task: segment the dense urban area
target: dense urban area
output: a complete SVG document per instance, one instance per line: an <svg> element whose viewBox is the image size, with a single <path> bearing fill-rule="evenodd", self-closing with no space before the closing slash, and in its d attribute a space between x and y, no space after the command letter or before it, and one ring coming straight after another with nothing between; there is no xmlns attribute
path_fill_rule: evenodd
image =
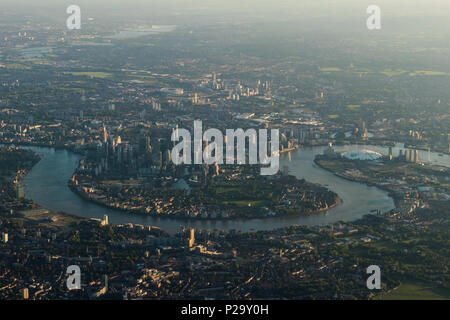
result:
<svg viewBox="0 0 450 320"><path fill-rule="evenodd" d="M227 15L220 21L174 21L164 16L152 22L139 14L132 20L108 19L95 11L85 13L81 30L67 30L65 8L54 18L45 20L41 11L24 15L9 6L0 16L0 299L435 299L450 299L450 130L450 68L445 31L427 39L428 50L421 47L422 33L338 34L339 30L299 31L292 28L293 20L262 22L256 18L237 22ZM173 135L179 127L192 132L195 120L201 119L205 129L244 129L249 144L259 129L279 129L281 166L275 175L260 175L261 164L176 164L172 161ZM311 181L295 168L303 164L287 160L319 148L309 165L340 180L375 188L393 202L391 210L382 210L373 203L355 219L337 219L327 224L294 224L290 226L250 230L191 227L191 222L263 220L267 223L334 214L334 210L347 203L338 187ZM125 218L171 219L181 226L174 232L155 225L135 223L115 223L107 213L101 219L63 210L51 210L34 199L25 180L52 153L64 151L78 157L71 176L58 188L42 188L41 193L51 200L64 187L85 203L116 211ZM381 289L370 291L366 285L368 266L379 265L382 271ZM74 265L81 267L81 289L67 289L67 267ZM56 169L41 174L42 183L60 174ZM371 201L363 191L357 197Z"/></svg>

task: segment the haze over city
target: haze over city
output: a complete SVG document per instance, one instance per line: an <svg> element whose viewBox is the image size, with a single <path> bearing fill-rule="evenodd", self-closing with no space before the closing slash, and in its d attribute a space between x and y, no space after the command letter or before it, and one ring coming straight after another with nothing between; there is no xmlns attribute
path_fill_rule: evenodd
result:
<svg viewBox="0 0 450 320"><path fill-rule="evenodd" d="M33 1L3 0L0 12L0 300L180 300L187 303L173 309L177 316L218 314L218 309L198 309L190 301L252 301L253 308L241 310L241 315L265 315L271 300L307 300L450 299L449 275L450 153L450 2L446 0L339 0L225 0ZM227 316L232 308L221 306Z"/></svg>

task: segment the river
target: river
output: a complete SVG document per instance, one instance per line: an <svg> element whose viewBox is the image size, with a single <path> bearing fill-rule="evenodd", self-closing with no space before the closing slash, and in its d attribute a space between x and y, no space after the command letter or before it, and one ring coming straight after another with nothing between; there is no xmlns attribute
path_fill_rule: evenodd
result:
<svg viewBox="0 0 450 320"><path fill-rule="evenodd" d="M26 196L38 204L53 211L61 211L87 218L101 218L107 213L110 223L121 224L128 223L157 226L171 233L177 232L182 225L205 229L234 230L248 231L269 230L294 225L323 225L339 221L353 221L375 210L386 211L394 208L393 200L388 196L386 192L377 188L339 178L331 173L316 166L313 162L315 155L322 153L325 147L304 148L282 155L280 162L281 167L288 165L289 173L312 182L324 185L339 195L343 202L337 206L325 212L303 217L275 217L259 219L233 220L188 220L131 214L97 205L81 198L70 190L67 184L78 163L80 156L69 151L43 147L23 147L37 152L42 160L34 166L23 182ZM450 158L447 154L441 157L432 152L432 160L442 165L450 165ZM368 146L366 147L383 153L387 153L387 148ZM341 149L346 147L336 147Z"/></svg>

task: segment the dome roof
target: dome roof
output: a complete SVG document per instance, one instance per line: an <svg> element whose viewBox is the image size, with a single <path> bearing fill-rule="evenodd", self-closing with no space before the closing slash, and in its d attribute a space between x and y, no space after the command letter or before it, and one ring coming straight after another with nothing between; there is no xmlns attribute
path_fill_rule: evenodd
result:
<svg viewBox="0 0 450 320"><path fill-rule="evenodd" d="M383 155L379 153L371 150L362 150L360 151L351 151L343 153L342 156L348 159L353 160L376 160L381 158L382 156Z"/></svg>

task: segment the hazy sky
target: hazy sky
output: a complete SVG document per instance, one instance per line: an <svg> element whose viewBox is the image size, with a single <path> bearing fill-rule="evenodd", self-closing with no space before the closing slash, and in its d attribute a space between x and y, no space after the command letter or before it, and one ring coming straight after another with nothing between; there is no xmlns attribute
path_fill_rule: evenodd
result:
<svg viewBox="0 0 450 320"><path fill-rule="evenodd" d="M217 13L235 12L238 11L269 12L275 10L274 12L282 11L289 12L305 11L313 14L344 15L368 6L372 4L378 5L393 15L435 15L450 16L450 0L125 0L15 0L1 0L1 6L8 6L21 7L24 11L27 7L53 9L60 7L66 7L71 4L75 4L91 8L100 6L105 10L127 9L130 11L143 9L148 10L154 9L158 10L162 9L175 12L187 10L189 12L196 11L203 11Z"/></svg>
<svg viewBox="0 0 450 320"><path fill-rule="evenodd" d="M197 24L263 22L288 22L312 28L329 27L347 29L356 26L363 26L367 17L366 10L369 5L373 4L381 6L383 28L387 31L396 29L405 32L414 32L427 31L430 27L436 31L450 31L450 0L37 0L0 0L3 14L8 15L11 9L18 18L25 17L44 17L51 21L59 21L66 18L65 9L72 4L80 5L83 15L100 20L116 19L122 22L146 19L155 24L172 24L183 25L193 23Z"/></svg>

